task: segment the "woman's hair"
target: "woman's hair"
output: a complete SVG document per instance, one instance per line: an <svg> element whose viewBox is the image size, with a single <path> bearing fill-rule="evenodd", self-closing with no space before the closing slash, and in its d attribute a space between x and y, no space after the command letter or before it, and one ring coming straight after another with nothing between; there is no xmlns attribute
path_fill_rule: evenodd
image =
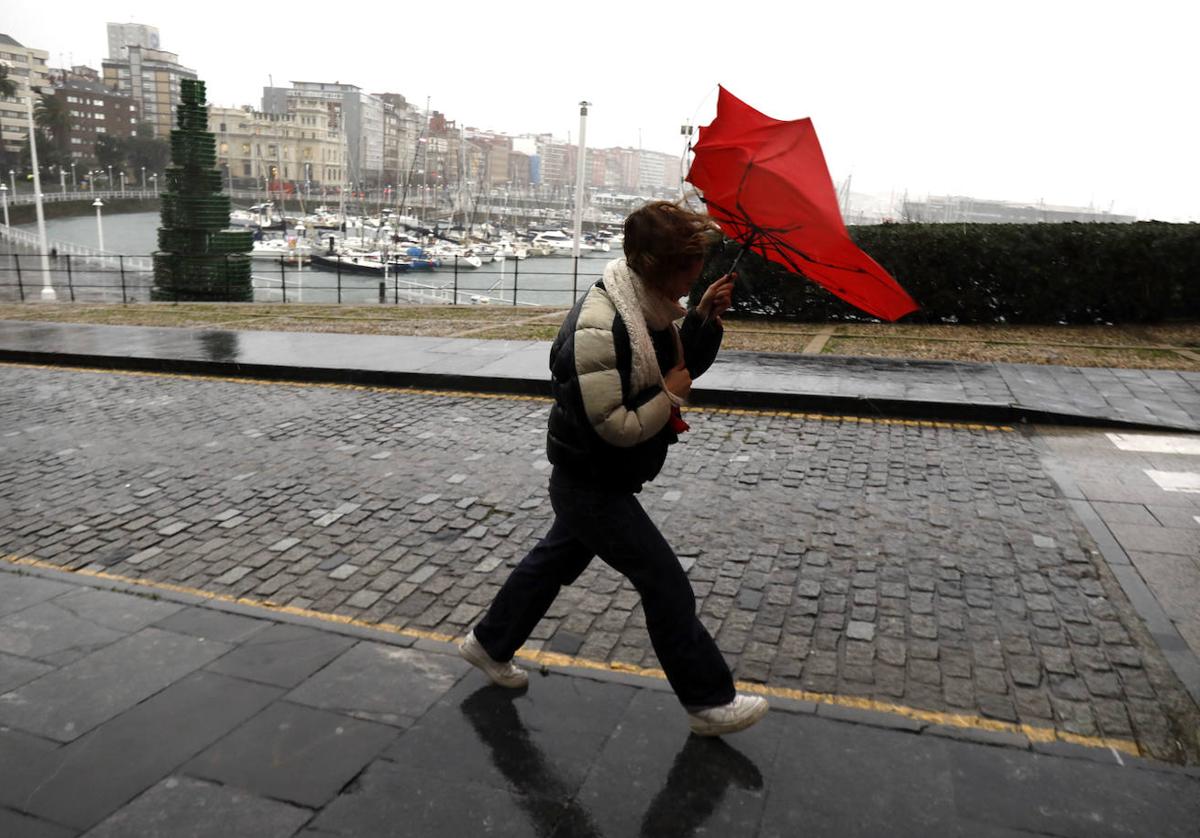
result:
<svg viewBox="0 0 1200 838"><path fill-rule="evenodd" d="M696 213L670 201L653 201L644 205L628 216L624 223L624 251L629 267L647 281L656 282L687 269L703 258L711 245L721 237L715 222L708 215Z"/></svg>

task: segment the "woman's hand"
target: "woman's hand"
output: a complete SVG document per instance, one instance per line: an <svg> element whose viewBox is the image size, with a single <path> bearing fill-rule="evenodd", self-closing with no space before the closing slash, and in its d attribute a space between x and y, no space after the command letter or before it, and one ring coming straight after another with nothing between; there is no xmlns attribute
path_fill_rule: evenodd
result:
<svg viewBox="0 0 1200 838"><path fill-rule="evenodd" d="M697 306L697 310L703 315L706 320L713 320L721 324L721 316L730 308L732 301L732 296L736 274L731 273L723 276L712 283L705 292Z"/></svg>
<svg viewBox="0 0 1200 838"><path fill-rule="evenodd" d="M685 364L681 363L669 370L663 377L666 388L679 399L686 400L690 394L692 378Z"/></svg>

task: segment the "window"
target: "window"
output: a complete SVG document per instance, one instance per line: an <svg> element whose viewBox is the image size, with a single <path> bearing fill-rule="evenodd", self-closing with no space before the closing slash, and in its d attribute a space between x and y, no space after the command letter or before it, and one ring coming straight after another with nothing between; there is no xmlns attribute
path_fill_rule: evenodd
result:
<svg viewBox="0 0 1200 838"><path fill-rule="evenodd" d="M95 130L97 134L102 134L106 133L106 128L103 126L96 126Z"/></svg>
<svg viewBox="0 0 1200 838"><path fill-rule="evenodd" d="M97 120L102 120L106 119L106 115L103 113L95 113L93 117Z"/></svg>
<svg viewBox="0 0 1200 838"><path fill-rule="evenodd" d="M248 155L251 151L251 147L249 143L242 143L241 150L243 155Z"/></svg>
<svg viewBox="0 0 1200 838"><path fill-rule="evenodd" d="M222 134L223 133L227 132L226 123L223 122L219 124L219 130Z"/></svg>
<svg viewBox="0 0 1200 838"><path fill-rule="evenodd" d="M248 177L252 176L251 163L247 161L243 163L243 176Z"/></svg>
<svg viewBox="0 0 1200 838"><path fill-rule="evenodd" d="M224 155L228 153L229 146L228 143L222 142L220 145L220 154Z"/></svg>

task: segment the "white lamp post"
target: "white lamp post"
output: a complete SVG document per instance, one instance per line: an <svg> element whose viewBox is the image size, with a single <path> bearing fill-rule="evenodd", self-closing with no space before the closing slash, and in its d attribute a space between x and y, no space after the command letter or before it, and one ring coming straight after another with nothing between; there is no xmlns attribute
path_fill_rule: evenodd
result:
<svg viewBox="0 0 1200 838"><path fill-rule="evenodd" d="M151 175L151 181L153 185L154 194L157 198L158 193L157 178L157 173Z"/></svg>
<svg viewBox="0 0 1200 838"><path fill-rule="evenodd" d="M146 189L146 173L145 166L141 166L141 187L143 191Z"/></svg>
<svg viewBox="0 0 1200 838"><path fill-rule="evenodd" d="M66 179L65 177L66 173L65 169L61 166L59 167L60 183L60 192L65 193L66 189Z"/></svg>
<svg viewBox="0 0 1200 838"><path fill-rule="evenodd" d="M96 198L92 204L96 209L97 228L98 238L98 248L102 253L105 248L103 235L102 216L101 212L103 204L100 198Z"/></svg>
<svg viewBox="0 0 1200 838"><path fill-rule="evenodd" d="M15 170L10 169L9 173L10 177L10 181L12 192L15 198L17 193L15 181Z"/></svg>
<svg viewBox="0 0 1200 838"><path fill-rule="evenodd" d="M119 172L119 176L121 187L121 197L124 198L126 191L126 178L124 170Z"/></svg>
<svg viewBox="0 0 1200 838"><path fill-rule="evenodd" d="M9 216L7 200L7 195L9 190L7 185L0 183L0 201L3 205L4 226L9 227Z"/></svg>
<svg viewBox="0 0 1200 838"><path fill-rule="evenodd" d="M107 190L111 192L113 189L113 184L112 167L110 164L107 168L108 179L106 186L107 186Z"/></svg>
<svg viewBox="0 0 1200 838"><path fill-rule="evenodd" d="M33 97L37 89L30 86L27 101L27 122L30 150L35 204L43 278L42 301L55 301L57 297L51 282L47 237L45 225L35 129L33 114Z"/></svg>
<svg viewBox="0 0 1200 838"><path fill-rule="evenodd" d="M580 101L580 126L575 200L574 238L573 243L573 255L576 259L580 256L582 228L583 196L585 190L586 120L590 103L586 101Z"/></svg>

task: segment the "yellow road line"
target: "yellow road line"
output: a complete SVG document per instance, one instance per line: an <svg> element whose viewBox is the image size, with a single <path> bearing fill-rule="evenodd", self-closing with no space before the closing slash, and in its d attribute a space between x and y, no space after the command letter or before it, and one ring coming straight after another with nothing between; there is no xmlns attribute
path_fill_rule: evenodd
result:
<svg viewBox="0 0 1200 838"><path fill-rule="evenodd" d="M155 377L195 381L217 381L249 385L323 388L394 394L398 393L440 397L524 401L547 403L554 401L549 397L532 395L421 388L402 386L391 387L330 382L309 382L281 379L268 379L215 375L102 368L70 365L64 366L0 361L0 367L5 367L145 377ZM993 432L1014 432L1013 426L960 422L951 422L815 413L766 409L689 406L687 412L723 415L774 416L796 420L903 426L919 428L948 429Z"/></svg>
<svg viewBox="0 0 1200 838"><path fill-rule="evenodd" d="M748 682L738 682L737 689L772 697L859 709L895 715L930 724L995 732L1024 734L1031 742L1045 743L1059 741L1087 747L1113 750L1140 757L1140 748L1135 741L1103 737L1083 736L1052 728L1012 723L971 715L925 710L858 697L819 693ZM0 555L0 563L68 573L155 590L190 595L218 602L233 603L272 612L380 631L405 637L451 643L459 638L441 633L397 626L386 623L373 623L346 616L283 605L267 600L228 595L180 585L86 569L73 570L42 560L12 555ZM517 658L540 665L600 671L621 672L659 680L667 679L663 670L623 663L592 660L546 651L534 650L518 652Z"/></svg>

